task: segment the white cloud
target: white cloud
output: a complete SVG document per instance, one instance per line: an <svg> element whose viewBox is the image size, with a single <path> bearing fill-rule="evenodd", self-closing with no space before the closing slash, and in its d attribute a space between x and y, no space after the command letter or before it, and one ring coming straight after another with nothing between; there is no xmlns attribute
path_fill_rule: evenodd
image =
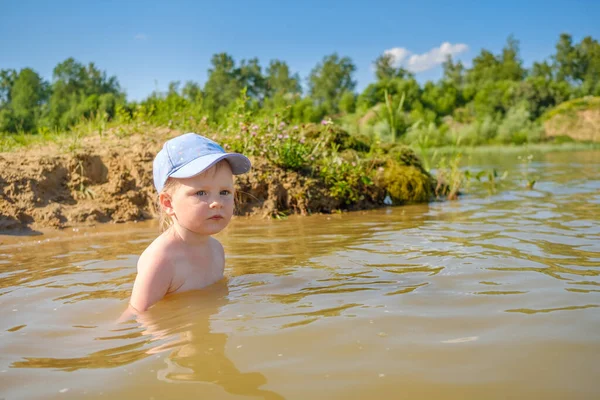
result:
<svg viewBox="0 0 600 400"><path fill-rule="evenodd" d="M148 36L142 33L139 33L134 36L135 41L136 40L143 41L148 39Z"/></svg>
<svg viewBox="0 0 600 400"><path fill-rule="evenodd" d="M394 65L397 67L402 66L412 72L416 73L425 71L433 68L438 65L443 63L448 55L452 55L453 56L464 52L468 50L468 46L462 43L452 44L448 42L444 42L438 47L433 48L425 53L419 54L414 54L405 48L400 47L389 49L384 51L384 54L388 54L393 57Z"/></svg>
<svg viewBox="0 0 600 400"><path fill-rule="evenodd" d="M388 54L392 56L394 63L396 66L400 66L411 53L407 49L399 47L395 48L384 51L384 54Z"/></svg>

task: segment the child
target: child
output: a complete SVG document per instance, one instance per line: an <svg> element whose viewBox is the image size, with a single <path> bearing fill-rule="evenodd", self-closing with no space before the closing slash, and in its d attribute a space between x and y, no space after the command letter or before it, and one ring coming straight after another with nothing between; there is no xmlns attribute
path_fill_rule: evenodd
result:
<svg viewBox="0 0 600 400"><path fill-rule="evenodd" d="M154 160L153 169L154 184L159 194L159 205L162 222L169 219L170 225L142 254L137 265L137 273L129 305L138 312L144 311L168 294L202 288L212 284L223 278L224 266L224 251L222 245L210 236L224 229L232 217L234 205L234 192L233 175L245 173L251 168L250 161L245 156L235 153L226 153L221 146L211 140L193 133L188 133L167 141Z"/></svg>

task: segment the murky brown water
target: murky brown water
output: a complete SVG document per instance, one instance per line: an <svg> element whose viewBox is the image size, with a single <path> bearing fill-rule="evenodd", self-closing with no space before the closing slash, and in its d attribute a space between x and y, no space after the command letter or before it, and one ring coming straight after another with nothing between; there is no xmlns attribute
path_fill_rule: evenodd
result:
<svg viewBox="0 0 600 400"><path fill-rule="evenodd" d="M115 323L126 304L134 277L136 258L155 235L154 224L109 225L91 229L29 237L0 236L0 399L190 399L262 398L267 399L426 399L600 399L600 152L537 155L529 171L539 178L534 190L523 189L515 155L497 155L470 161L479 167L509 170L509 176L496 193L488 193L489 185L477 184L460 201L339 215L290 218L282 221L236 220L221 237L228 256L228 280L207 290L167 298L138 321Z"/></svg>

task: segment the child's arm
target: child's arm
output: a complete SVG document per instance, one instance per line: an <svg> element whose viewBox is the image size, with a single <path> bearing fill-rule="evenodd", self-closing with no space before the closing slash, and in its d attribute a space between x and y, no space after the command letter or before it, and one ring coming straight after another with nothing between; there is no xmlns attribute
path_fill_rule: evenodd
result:
<svg viewBox="0 0 600 400"><path fill-rule="evenodd" d="M168 261L163 257L155 255L152 257L141 257L138 264L138 273L135 280L130 301L130 305L136 310L140 312L148 309L152 305L164 297L167 293L172 281L173 275L173 269Z"/></svg>

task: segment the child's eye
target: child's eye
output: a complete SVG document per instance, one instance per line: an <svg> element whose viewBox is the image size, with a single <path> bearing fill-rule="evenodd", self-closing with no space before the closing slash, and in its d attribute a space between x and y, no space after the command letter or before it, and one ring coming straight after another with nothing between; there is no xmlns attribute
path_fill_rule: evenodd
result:
<svg viewBox="0 0 600 400"><path fill-rule="evenodd" d="M199 196L204 196L208 193L206 191L202 190L198 191L196 194Z"/></svg>
<svg viewBox="0 0 600 400"><path fill-rule="evenodd" d="M220 193L220 195L225 196L229 196L231 193L231 191L227 190L222 190Z"/></svg>

